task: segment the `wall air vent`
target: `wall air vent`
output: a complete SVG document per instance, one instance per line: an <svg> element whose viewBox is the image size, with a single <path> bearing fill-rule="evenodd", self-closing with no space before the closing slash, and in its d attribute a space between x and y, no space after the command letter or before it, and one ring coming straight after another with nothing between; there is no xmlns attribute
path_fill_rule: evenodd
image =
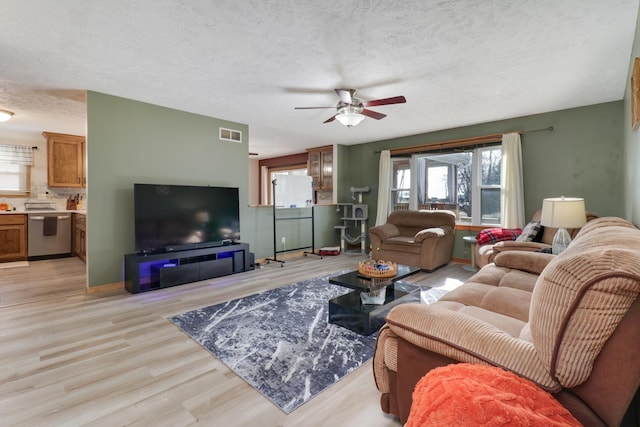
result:
<svg viewBox="0 0 640 427"><path fill-rule="evenodd" d="M219 128L219 139L222 140L240 143L242 142L242 133L241 131L224 128Z"/></svg>

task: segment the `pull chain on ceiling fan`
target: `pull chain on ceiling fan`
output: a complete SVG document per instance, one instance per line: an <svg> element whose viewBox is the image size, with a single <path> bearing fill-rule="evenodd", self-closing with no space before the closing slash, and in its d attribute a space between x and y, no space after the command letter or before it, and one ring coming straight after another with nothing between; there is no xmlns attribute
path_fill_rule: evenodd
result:
<svg viewBox="0 0 640 427"><path fill-rule="evenodd" d="M348 127L357 126L366 116L378 120L386 117L386 115L366 108L364 107L370 107L394 104L405 103L406 101L405 96L398 96L364 102L354 97L356 89L334 89L340 98L336 106L326 107L295 107L295 109L312 109L333 108L337 108L337 113L322 123L328 123L337 119L339 122Z"/></svg>

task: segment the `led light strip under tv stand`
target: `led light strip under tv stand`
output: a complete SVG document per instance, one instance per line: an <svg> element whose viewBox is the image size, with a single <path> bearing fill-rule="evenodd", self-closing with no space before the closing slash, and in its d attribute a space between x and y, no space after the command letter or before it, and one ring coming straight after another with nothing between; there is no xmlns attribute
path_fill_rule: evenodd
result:
<svg viewBox="0 0 640 427"><path fill-rule="evenodd" d="M233 243L219 246L152 254L128 254L124 255L125 267L125 289L131 293L136 293L169 287L247 271L251 269L254 263L254 256L249 250L249 245L245 243Z"/></svg>

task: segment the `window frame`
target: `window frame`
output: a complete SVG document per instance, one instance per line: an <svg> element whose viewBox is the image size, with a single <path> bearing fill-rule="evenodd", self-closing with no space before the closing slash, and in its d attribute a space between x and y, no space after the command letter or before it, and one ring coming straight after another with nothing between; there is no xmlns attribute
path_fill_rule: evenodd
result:
<svg viewBox="0 0 640 427"><path fill-rule="evenodd" d="M400 157L391 158L390 196L391 212L393 208L400 205L396 200L395 196L400 192L408 191L409 193L408 203L404 204L405 203L400 204L407 207L405 208L396 210L401 210L412 209L411 206L414 206L415 192L411 192L411 188L416 186L417 181L416 174L411 172L414 168L413 163L413 156L411 157L402 156ZM397 170L394 163L408 163L408 168L404 167L399 170L409 170L409 174L408 187L395 187L396 175Z"/></svg>
<svg viewBox="0 0 640 427"><path fill-rule="evenodd" d="M471 171L476 180L476 184L474 184L472 179L472 200L478 200L480 203L472 203L472 225L484 225L495 226L500 224L501 219L498 217L498 223L486 223L482 221L482 194L483 190L492 189L500 190L502 183L500 177L500 184L483 184L483 170L482 166L483 159L482 152L493 150L499 148L501 154L502 147L497 145L492 145L488 146L478 147L474 150L474 157L477 157L480 161L476 162L472 162L472 168L475 167L475 171ZM473 221L476 217L479 221Z"/></svg>
<svg viewBox="0 0 640 427"><path fill-rule="evenodd" d="M23 191L17 190L8 192L5 190L0 189L0 197L7 198L20 198L29 197L31 192L30 190L31 186L31 166L22 164L10 163L6 163L4 164L14 165L24 169L23 171L16 173L24 180L25 184L25 190ZM0 172L1 175L4 172Z"/></svg>
<svg viewBox="0 0 640 427"><path fill-rule="evenodd" d="M497 141L492 143L465 146L454 149L445 149L435 150L431 152L427 151L413 153L409 159L410 167L411 186L409 189L410 195L407 209L416 210L419 208L418 199L418 167L420 158L442 154L454 153L463 151L472 153L471 158L471 190L470 194L471 210L471 221L461 221L458 216L455 223L463 225L477 226L496 225L493 223L483 223L481 210L482 204L482 190L487 189L501 189L501 184L482 184L482 152L486 150L491 150L502 149L500 142ZM407 156L398 156L396 157L391 157L391 169L392 173L390 186L389 209L390 212L396 210L397 205L394 198L394 191L402 190L393 187L395 170L393 161L406 161ZM457 193L459 182L456 174L455 180L456 204L457 202ZM428 195L428 177L425 186L426 197ZM428 168L428 159L425 163L425 167ZM427 170L424 175L428 175Z"/></svg>
<svg viewBox="0 0 640 427"><path fill-rule="evenodd" d="M268 206L273 205L273 187L271 184L273 180L273 173L277 173L298 171L303 170L305 171L304 175L307 175L308 164L304 163L303 164L280 166L266 167L267 187L266 191L267 195L266 201Z"/></svg>

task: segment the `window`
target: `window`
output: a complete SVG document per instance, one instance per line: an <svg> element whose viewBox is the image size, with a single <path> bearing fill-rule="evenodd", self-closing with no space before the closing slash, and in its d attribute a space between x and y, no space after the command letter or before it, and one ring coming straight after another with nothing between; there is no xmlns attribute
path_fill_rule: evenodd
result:
<svg viewBox="0 0 640 427"><path fill-rule="evenodd" d="M391 187L391 198L394 208L393 210L405 210L409 209L410 198L411 176L410 160L406 158L401 159L392 159L392 177L393 181Z"/></svg>
<svg viewBox="0 0 640 427"><path fill-rule="evenodd" d="M500 177L501 145L450 152L433 154L414 154L411 159L403 158L392 158L391 210L416 209L443 209L455 211L459 222L475 224L500 224Z"/></svg>
<svg viewBox="0 0 640 427"><path fill-rule="evenodd" d="M30 167L26 165L0 163L0 194L5 195L25 195L29 190L29 171Z"/></svg>
<svg viewBox="0 0 640 427"><path fill-rule="evenodd" d="M253 169L257 174L257 178L258 188L252 188L252 183L257 182L250 178L250 185L249 189L250 203L257 203L261 205L272 205L272 182L274 178L274 173L287 173L304 175L308 174L307 169L309 161L309 154L307 152L291 155L257 160L257 170ZM255 165L254 161L250 162Z"/></svg>
<svg viewBox="0 0 640 427"><path fill-rule="evenodd" d="M482 224L500 224L500 199L501 153L502 151L500 147L486 148L478 149L480 162L479 172L480 176L476 190L479 194L476 196L480 201L480 219Z"/></svg>
<svg viewBox="0 0 640 427"><path fill-rule="evenodd" d="M307 170L306 166L296 166L281 168L269 168L269 181L268 179L269 187L268 191L269 197L269 205L273 204L272 186L271 185L272 181L277 178L284 175L296 175L307 176Z"/></svg>
<svg viewBox="0 0 640 427"><path fill-rule="evenodd" d="M33 147L22 146L18 145L8 145L0 144L0 195L5 196L27 196L30 188L30 167L33 163Z"/></svg>

